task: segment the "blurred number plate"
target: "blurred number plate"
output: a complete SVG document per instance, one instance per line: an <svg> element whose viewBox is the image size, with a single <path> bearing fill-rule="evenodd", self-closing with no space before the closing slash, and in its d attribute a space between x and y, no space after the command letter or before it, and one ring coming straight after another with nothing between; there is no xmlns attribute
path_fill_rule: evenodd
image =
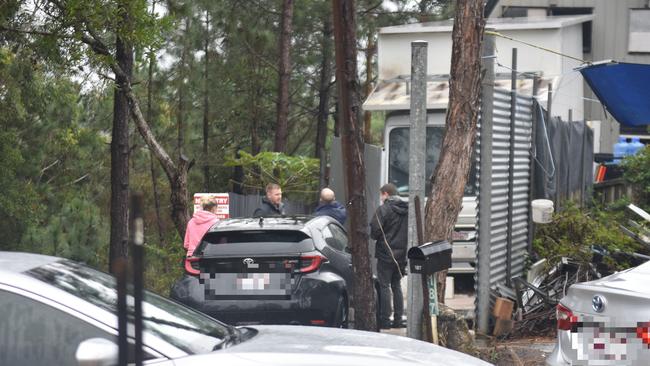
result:
<svg viewBox="0 0 650 366"><path fill-rule="evenodd" d="M245 277L237 277L236 282L237 289L244 290L264 290L269 288L270 282L270 277L271 277L269 273L253 273L249 274L244 274Z"/></svg>
<svg viewBox="0 0 650 366"><path fill-rule="evenodd" d="M476 231L456 231L452 232L452 239L456 241L467 241L474 240L476 237Z"/></svg>

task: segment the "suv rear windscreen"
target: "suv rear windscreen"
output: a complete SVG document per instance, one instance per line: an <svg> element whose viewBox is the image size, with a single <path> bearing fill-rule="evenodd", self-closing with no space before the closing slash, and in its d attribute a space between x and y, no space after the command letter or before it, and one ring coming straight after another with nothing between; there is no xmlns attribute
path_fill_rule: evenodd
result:
<svg viewBox="0 0 650 366"><path fill-rule="evenodd" d="M310 237L302 231L292 230L249 230L247 231L232 231L214 232L206 234L203 240L211 244L219 244L263 242L298 242Z"/></svg>
<svg viewBox="0 0 650 366"><path fill-rule="evenodd" d="M251 249L251 254L261 254L268 251L268 254L279 254L285 252L304 252L313 250L313 242L307 234L301 231L295 230L243 230L239 231L224 231L207 233L204 237L201 244L197 250L202 255L206 256L230 254L244 254L247 248Z"/></svg>

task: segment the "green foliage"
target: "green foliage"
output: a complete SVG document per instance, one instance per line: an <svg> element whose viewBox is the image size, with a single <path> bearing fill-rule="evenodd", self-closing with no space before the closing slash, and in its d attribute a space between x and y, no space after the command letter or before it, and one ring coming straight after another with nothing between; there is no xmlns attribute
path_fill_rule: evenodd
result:
<svg viewBox="0 0 650 366"><path fill-rule="evenodd" d="M646 146L635 155L626 157L622 162L622 165L624 169L624 178L629 182L636 185L638 187L639 193L636 204L647 210L650 210L650 147Z"/></svg>
<svg viewBox="0 0 650 366"><path fill-rule="evenodd" d="M299 156L289 156L281 153L273 152L266 152L260 153L255 156L240 150L240 157L227 159L226 166L241 166L244 170L246 182L243 182L246 186L263 191L267 183L276 183L282 187L283 191L289 194L302 194L313 195L318 189L319 160L311 158Z"/></svg>
<svg viewBox="0 0 650 366"><path fill-rule="evenodd" d="M618 228L618 223L624 220L623 210L607 210L596 208L588 209L582 209L572 203L568 207L554 214L552 223L537 225L533 244L534 252L541 258L546 258L551 266L557 264L562 257L568 257L581 262L588 263L592 260L591 245L597 245L612 253L620 252L629 253L642 251L643 247L625 234ZM611 270L620 270L629 267L629 263L623 261L617 262L608 257L605 264Z"/></svg>
<svg viewBox="0 0 650 366"><path fill-rule="evenodd" d="M83 195L70 197L60 203L60 208L54 215L42 217L40 221L29 227L22 239L21 247L41 253L69 258L90 264L96 267L105 268L107 263L108 243L108 224L102 217L100 210L93 202L92 198Z"/></svg>

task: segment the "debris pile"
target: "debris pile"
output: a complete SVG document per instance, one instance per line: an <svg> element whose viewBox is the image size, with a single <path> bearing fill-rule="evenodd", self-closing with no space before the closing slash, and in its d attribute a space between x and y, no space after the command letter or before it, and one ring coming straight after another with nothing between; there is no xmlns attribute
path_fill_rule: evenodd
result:
<svg viewBox="0 0 650 366"><path fill-rule="evenodd" d="M507 332L500 331L496 332L499 327L495 327L495 335L502 336L553 335L556 328L556 320L555 309L560 300L566 293L569 287L575 283L589 281L607 276L623 263L626 268L636 266L650 259L648 255L636 252L627 252L609 249L595 244L588 247L588 259L563 257L553 265L545 258L540 260L533 264L525 277L513 277L509 286L500 283L493 291L498 303L500 298L511 299L515 304L512 329ZM650 252L650 233L645 226L650 220L648 213L633 205L628 205L629 210L642 218L645 222L641 225L633 220L628 220L625 225L620 225L621 230L640 245L644 253Z"/></svg>

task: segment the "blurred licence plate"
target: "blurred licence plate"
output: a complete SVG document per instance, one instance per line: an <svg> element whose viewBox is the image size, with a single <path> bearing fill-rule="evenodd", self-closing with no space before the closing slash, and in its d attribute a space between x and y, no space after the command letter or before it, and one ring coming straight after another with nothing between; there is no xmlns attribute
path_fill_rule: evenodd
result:
<svg viewBox="0 0 650 366"><path fill-rule="evenodd" d="M570 333L572 351L578 364L601 365L647 365L648 353L647 347L637 335L637 328L628 322L616 322L613 318L582 315L576 329Z"/></svg>
<svg viewBox="0 0 650 366"><path fill-rule="evenodd" d="M452 239L455 241L467 241L474 240L476 236L476 231L453 231L452 234Z"/></svg>
<svg viewBox="0 0 650 366"><path fill-rule="evenodd" d="M269 273L251 273L247 274L244 274L240 277L239 275L236 279L236 288L242 290L264 290L269 288L271 281L271 277Z"/></svg>

